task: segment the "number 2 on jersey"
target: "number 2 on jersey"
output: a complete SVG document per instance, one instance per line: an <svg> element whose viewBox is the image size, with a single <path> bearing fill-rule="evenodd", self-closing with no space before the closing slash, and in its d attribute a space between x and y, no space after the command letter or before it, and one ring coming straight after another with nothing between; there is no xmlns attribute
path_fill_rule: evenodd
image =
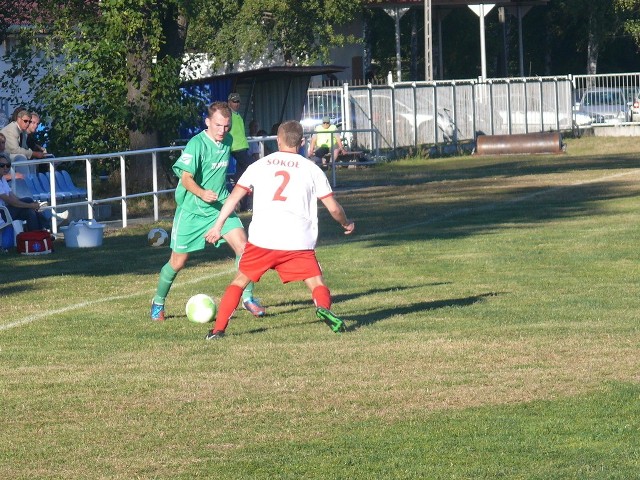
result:
<svg viewBox="0 0 640 480"><path fill-rule="evenodd" d="M273 201L286 201L287 197L282 195L283 192L290 180L290 174L286 171L277 171L274 176L282 176L282 182L276 191L273 197Z"/></svg>

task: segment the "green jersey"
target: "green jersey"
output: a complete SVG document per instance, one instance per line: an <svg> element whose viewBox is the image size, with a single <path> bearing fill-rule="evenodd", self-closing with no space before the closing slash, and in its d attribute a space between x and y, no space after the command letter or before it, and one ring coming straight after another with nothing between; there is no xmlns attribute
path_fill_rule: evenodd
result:
<svg viewBox="0 0 640 480"><path fill-rule="evenodd" d="M192 174L195 181L202 189L214 191L218 196L218 201L211 203L207 203L187 190L180 179L175 192L176 203L183 210L197 215L208 216L218 213L229 194L227 187L227 168L229 163L232 139L229 135L225 136L222 142L218 142L209 137L206 132L202 131L191 139L187 144L181 155L173 166L174 173L181 179L183 172L188 172Z"/></svg>
<svg viewBox="0 0 640 480"><path fill-rule="evenodd" d="M232 112L230 134L233 140L231 151L235 151L242 150L250 148L246 137L245 128L244 122L242 116L236 112Z"/></svg>
<svg viewBox="0 0 640 480"><path fill-rule="evenodd" d="M323 125L319 125L315 128L316 136L316 147L325 147L329 148L336 143L335 135L337 131L337 126L332 124L328 128L324 128Z"/></svg>

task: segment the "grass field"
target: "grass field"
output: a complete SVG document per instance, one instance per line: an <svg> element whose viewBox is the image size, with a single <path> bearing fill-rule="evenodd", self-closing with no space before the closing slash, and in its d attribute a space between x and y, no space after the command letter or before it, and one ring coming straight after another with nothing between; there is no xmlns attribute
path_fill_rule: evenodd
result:
<svg viewBox="0 0 640 480"><path fill-rule="evenodd" d="M348 332L337 336L315 318L309 294L302 284L282 285L272 271L255 288L269 312L262 321L238 310L222 341L204 342L207 327L187 322L183 306L191 295L205 292L219 299L234 270L229 248L211 249L193 256L189 267L179 275L167 303L168 320L161 325L149 321L149 303L169 249L145 246L150 224L106 232L102 248L69 250L59 241L54 254L40 257L0 256L0 479L70 478L361 479L640 479L640 147L635 139L584 138L568 141L568 153L560 156L465 157L441 159L409 159L362 170L340 170L338 196L358 230L349 238L323 211L318 253L335 300L333 310L347 320Z"/></svg>

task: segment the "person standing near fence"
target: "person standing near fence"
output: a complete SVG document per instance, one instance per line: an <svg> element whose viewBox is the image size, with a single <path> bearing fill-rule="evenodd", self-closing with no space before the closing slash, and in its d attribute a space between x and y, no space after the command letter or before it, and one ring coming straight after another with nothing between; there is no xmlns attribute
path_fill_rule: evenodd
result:
<svg viewBox="0 0 640 480"><path fill-rule="evenodd" d="M180 179L175 192L176 208L171 235L171 255L169 261L161 269L157 289L151 304L151 320L162 322L165 318L165 300L179 271L185 266L191 252L199 251L205 248L205 235L211 228L218 217L223 203L229 194L226 184L226 180L232 139L228 134L231 122L231 111L226 102L214 102L209 107L205 121L206 129L195 136L188 142L183 152L173 166L173 171ZM229 216L222 227L222 240L230 245L236 256L236 264L238 264L246 243L246 234L243 226L236 214ZM260 317L265 314L265 310L253 296L253 282L243 292L243 306L255 316Z"/></svg>
<svg viewBox="0 0 640 480"><path fill-rule="evenodd" d="M241 98L239 94L234 92L229 94L228 99L228 103L232 113L230 134L233 140L231 148L231 153L236 162L236 170L233 178L235 183L254 160L250 153L248 140L246 134L244 121L239 112L241 102ZM249 200L245 199L240 206L240 211L246 211L249 207Z"/></svg>

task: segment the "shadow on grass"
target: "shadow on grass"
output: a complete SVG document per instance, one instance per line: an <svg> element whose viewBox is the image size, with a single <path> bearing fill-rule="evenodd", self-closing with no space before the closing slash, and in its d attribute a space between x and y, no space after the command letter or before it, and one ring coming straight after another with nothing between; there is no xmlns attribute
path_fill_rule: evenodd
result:
<svg viewBox="0 0 640 480"><path fill-rule="evenodd" d="M435 310L452 307L467 307L483 301L485 298L497 296L502 292L490 292L483 294L461 298L448 299L415 303L410 305L379 310L361 315L349 316L343 316L336 312L346 323L346 332L352 332L362 328L393 317ZM288 325L277 324L270 322L268 327L261 327L241 332L244 334L255 334L264 332L268 329L290 328ZM302 308L289 311L289 313L298 310L309 310L309 315L313 315L313 309L307 304L304 309ZM278 315L269 315L263 320L268 321L275 320ZM355 298L360 296L367 295L371 292L367 292L352 296ZM313 321L304 323L323 323L321 320L315 319ZM386 289L383 291L394 291L399 289Z"/></svg>
<svg viewBox="0 0 640 480"><path fill-rule="evenodd" d="M481 302L486 298L501 294L497 292L491 292L489 293L467 297L432 301L415 303L410 305L379 310L359 316L341 317L347 324L347 331L354 331L362 327L371 325L395 316L404 315L435 310L452 307L466 307Z"/></svg>
<svg viewBox="0 0 640 480"><path fill-rule="evenodd" d="M412 289L445 285L451 282L433 282L422 285L408 285L371 289L365 292L358 292L350 294L343 294L331 295L333 303L337 303L377 294L395 292L400 292ZM312 304L311 296L308 300L300 300L292 302L286 301L268 306L271 307L295 307L284 310L288 313L292 313L296 311L309 308Z"/></svg>

